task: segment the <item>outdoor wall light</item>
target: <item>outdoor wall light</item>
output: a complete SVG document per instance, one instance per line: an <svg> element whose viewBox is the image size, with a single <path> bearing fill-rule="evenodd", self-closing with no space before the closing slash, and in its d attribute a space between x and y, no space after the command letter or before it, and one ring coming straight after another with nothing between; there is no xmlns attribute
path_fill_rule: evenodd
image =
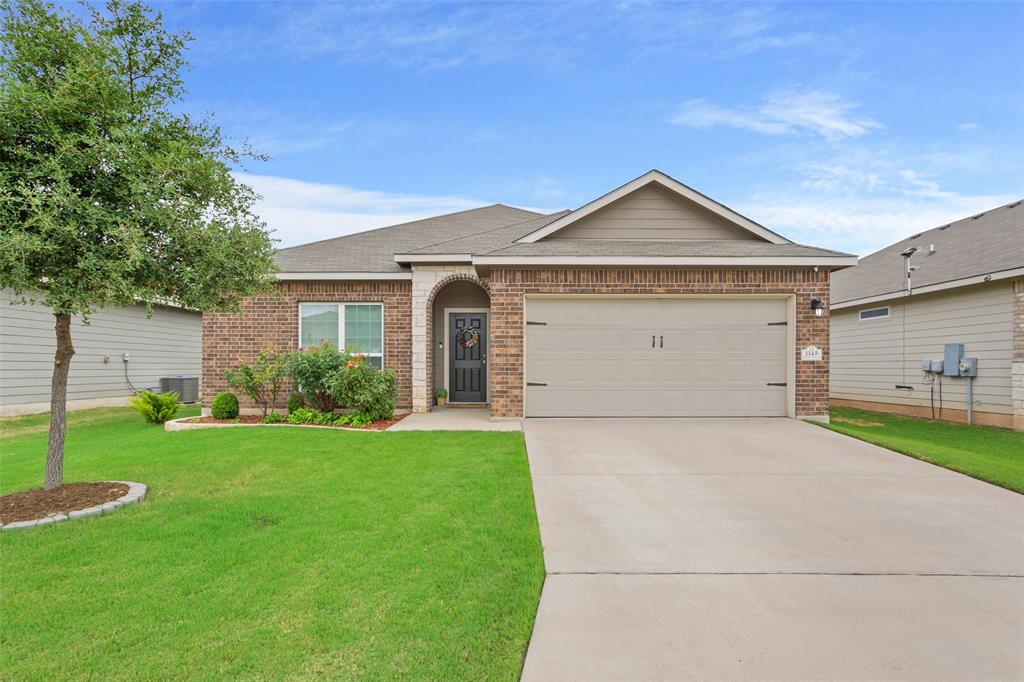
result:
<svg viewBox="0 0 1024 682"><path fill-rule="evenodd" d="M822 301L818 298L812 298L810 302L810 307L816 317L822 317L825 307Z"/></svg>

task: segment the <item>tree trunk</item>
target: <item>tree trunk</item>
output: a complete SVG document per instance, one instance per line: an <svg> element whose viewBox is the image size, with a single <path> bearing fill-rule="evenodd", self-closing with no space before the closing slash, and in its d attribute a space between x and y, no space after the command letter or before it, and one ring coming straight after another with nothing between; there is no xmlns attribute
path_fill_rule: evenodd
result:
<svg viewBox="0 0 1024 682"><path fill-rule="evenodd" d="M66 427L66 411L67 385L70 363L75 352L72 343L70 328L70 315L55 313L55 327L57 343L51 387L51 413L47 457L45 469L44 487L47 491L63 484L63 464Z"/></svg>

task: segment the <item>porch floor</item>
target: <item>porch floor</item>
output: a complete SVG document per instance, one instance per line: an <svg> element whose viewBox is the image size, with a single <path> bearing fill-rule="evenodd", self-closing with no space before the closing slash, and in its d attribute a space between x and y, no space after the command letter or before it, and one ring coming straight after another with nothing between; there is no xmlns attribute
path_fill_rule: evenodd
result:
<svg viewBox="0 0 1024 682"><path fill-rule="evenodd" d="M521 421L491 421L489 408L439 408L435 407L430 413L412 413L387 430L390 431L420 431L445 430L502 431L522 431Z"/></svg>

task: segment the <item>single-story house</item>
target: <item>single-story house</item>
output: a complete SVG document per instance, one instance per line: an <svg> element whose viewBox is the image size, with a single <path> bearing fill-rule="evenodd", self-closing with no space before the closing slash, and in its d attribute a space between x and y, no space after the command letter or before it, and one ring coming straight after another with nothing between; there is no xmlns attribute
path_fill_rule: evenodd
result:
<svg viewBox="0 0 1024 682"><path fill-rule="evenodd" d="M101 309L90 316L90 324L85 325L79 316L72 319L71 331L75 354L70 365L67 398L68 410L124 405L137 390L147 389L160 390L161 378L183 376L200 377L202 361L202 321L200 313L168 305L154 305L151 318L144 304L126 307ZM47 412L50 408L51 383L56 343L53 314L49 308L36 304L15 304L12 290L2 290L0 304L0 416Z"/></svg>
<svg viewBox="0 0 1024 682"><path fill-rule="evenodd" d="M1024 203L1019 201L906 238L860 260L858 266L835 274L832 281L832 354L830 395L832 404L951 421L966 421L968 383L966 377L947 375L956 368L944 367L942 372L922 370L922 361L945 360L945 344L962 344L962 357L976 359L976 377L971 379L973 423L1024 430Z"/></svg>
<svg viewBox="0 0 1024 682"><path fill-rule="evenodd" d="M660 172L651 171L577 209L543 214L499 204L279 250L279 291L244 301L241 313L204 315L203 405L208 407L214 395L225 388L224 369L266 347L285 351L327 338L397 373L400 406L419 412L431 410L435 388L446 387L451 402L489 406L492 418L616 416L782 416L827 419L829 350L828 303L831 271L856 264L855 256L795 243Z"/></svg>

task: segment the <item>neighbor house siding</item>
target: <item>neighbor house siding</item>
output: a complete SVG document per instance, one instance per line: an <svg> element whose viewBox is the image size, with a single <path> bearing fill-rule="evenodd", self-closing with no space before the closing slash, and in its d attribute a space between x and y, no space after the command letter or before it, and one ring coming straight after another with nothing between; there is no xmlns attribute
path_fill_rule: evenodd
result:
<svg viewBox="0 0 1024 682"><path fill-rule="evenodd" d="M526 296L536 294L684 295L740 295L778 294L796 295L795 355L792 359L795 367L795 417L816 417L826 415L828 407L829 338L828 313L817 319L810 310L810 299L817 297L828 306L829 272L809 269L709 269L705 270L583 269L496 269L490 274L489 283L491 302L490 404L494 417L516 418L524 415L524 302ZM812 362L799 361L800 349L813 344L823 350L823 360Z"/></svg>
<svg viewBox="0 0 1024 682"><path fill-rule="evenodd" d="M244 299L240 313L211 313L203 316L203 405L208 408L215 394L228 389L223 372L241 361L251 362L260 349L268 348L276 352L288 352L298 349L298 307L301 302L354 302L383 304L384 368L395 371L398 391L398 408L408 408L411 404L412 325L411 304L411 282L397 281L292 281L279 283L276 293ZM247 408L254 407L244 396L239 395L240 402ZM287 394L282 394L281 405L287 400Z"/></svg>
<svg viewBox="0 0 1024 682"><path fill-rule="evenodd" d="M137 388L159 388L159 379L164 376L183 375L199 376L201 372L201 318L199 313L172 307L154 306L151 318L143 304L128 307L102 309L90 316L87 326L80 317L73 318L71 332L75 353L70 366L67 398L71 409L123 403L133 392L128 380ZM12 294L5 289L0 306L0 414L6 415L48 411L55 349L54 315L46 306L11 304ZM122 354L128 352L127 379Z"/></svg>
<svg viewBox="0 0 1024 682"><path fill-rule="evenodd" d="M963 343L965 356L978 358L978 376L974 381L975 416L977 423L1012 426L1011 369L1013 353L1013 290L1010 282L999 282L832 311L832 359L830 395L834 403L931 417L932 387L924 383L920 363L922 359L942 359L945 343ZM954 377L941 377L943 418L959 421L966 417L966 380ZM891 308L888 319L859 320L859 311L885 306ZM940 387L935 383L934 396L937 413ZM913 390L896 388L896 384L913 386Z"/></svg>
<svg viewBox="0 0 1024 682"><path fill-rule="evenodd" d="M750 233L726 221L694 203L679 197L664 189L648 185L589 215L553 234L549 239L642 239L665 240L687 239L700 240L749 240L758 239Z"/></svg>

